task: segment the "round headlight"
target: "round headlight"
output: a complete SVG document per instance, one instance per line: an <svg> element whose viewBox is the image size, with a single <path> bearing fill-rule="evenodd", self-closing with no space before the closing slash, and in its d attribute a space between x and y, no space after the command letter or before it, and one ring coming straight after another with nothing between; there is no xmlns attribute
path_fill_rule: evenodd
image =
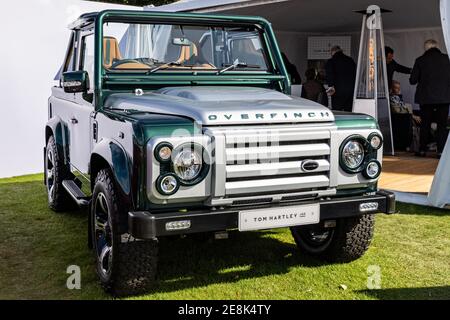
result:
<svg viewBox="0 0 450 320"><path fill-rule="evenodd" d="M376 178L380 175L381 171L381 166L379 162L374 160L368 163L364 171L364 175L368 178L370 179L374 179Z"/></svg>
<svg viewBox="0 0 450 320"><path fill-rule="evenodd" d="M179 185L178 181L176 177L172 175L166 175L164 176L160 176L157 181L157 185L158 189L161 193L165 195L169 195L173 194L178 190L179 186Z"/></svg>
<svg viewBox="0 0 450 320"><path fill-rule="evenodd" d="M362 143L356 140L351 140L346 142L342 150L342 154L341 155L344 166L351 170L355 170L359 168L363 162L365 153L364 151L364 147Z"/></svg>
<svg viewBox="0 0 450 320"><path fill-rule="evenodd" d="M192 145L187 146L183 146L179 151L177 151L173 158L173 166L175 174L179 177L182 181L189 182L197 178L200 174L203 164L202 157L201 148L196 148Z"/></svg>
<svg viewBox="0 0 450 320"><path fill-rule="evenodd" d="M368 140L369 140L370 145L373 149L378 150L382 145L382 140L381 136L375 133L371 135L370 135Z"/></svg>

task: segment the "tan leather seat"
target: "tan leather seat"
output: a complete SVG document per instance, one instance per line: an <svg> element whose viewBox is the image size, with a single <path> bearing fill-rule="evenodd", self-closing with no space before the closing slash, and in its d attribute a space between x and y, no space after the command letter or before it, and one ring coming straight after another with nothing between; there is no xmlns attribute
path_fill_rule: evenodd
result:
<svg viewBox="0 0 450 320"><path fill-rule="evenodd" d="M111 68L113 64L123 59L119 47L117 39L113 37L109 36L105 36L103 40L103 62L104 68L109 69ZM182 64L194 57L198 57L199 53L196 45L194 44L188 46L182 46L179 59L176 61ZM129 61L124 61L124 62L114 67L114 69L150 69L151 67L145 64L139 62ZM200 68L204 68L208 69L215 68L211 64L204 63L195 67Z"/></svg>
<svg viewBox="0 0 450 320"><path fill-rule="evenodd" d="M178 60L177 61L178 63L183 64L193 58L199 58L201 55L198 50L196 45L193 43L189 46L181 46L180 56ZM212 64L208 63L203 63L199 64L194 67L205 69L213 69L215 68ZM181 67L177 67L183 69L182 65ZM205 59L201 59L199 60L203 60Z"/></svg>
<svg viewBox="0 0 450 320"><path fill-rule="evenodd" d="M106 35L103 39L103 64L105 68L111 68L112 64L116 61L118 60L122 60L122 56L119 48L117 39L113 37L107 36Z"/></svg>
<svg viewBox="0 0 450 320"><path fill-rule="evenodd" d="M198 50L196 45L192 43L190 46L181 46L181 50L179 60L178 58L177 62L182 64L190 59L194 56L198 56Z"/></svg>
<svg viewBox="0 0 450 320"><path fill-rule="evenodd" d="M105 68L110 69L114 63L118 62L123 59L119 47L117 39L113 37L109 36L105 36L103 40L103 64ZM119 65L115 66L114 69L150 69L150 66L139 62L129 61L124 62Z"/></svg>

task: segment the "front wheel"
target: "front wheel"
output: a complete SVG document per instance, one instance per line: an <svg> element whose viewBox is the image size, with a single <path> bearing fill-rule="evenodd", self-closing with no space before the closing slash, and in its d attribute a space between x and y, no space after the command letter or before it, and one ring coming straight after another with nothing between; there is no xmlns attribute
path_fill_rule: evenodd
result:
<svg viewBox="0 0 450 320"><path fill-rule="evenodd" d="M325 228L318 225L309 225L292 227L291 232L297 245L302 252L318 257L331 262L349 262L358 259L366 252L369 247L373 237L375 220L374 215L361 215L363 216L337 219L335 228Z"/></svg>
<svg viewBox="0 0 450 320"><path fill-rule="evenodd" d="M96 269L102 285L107 292L117 296L125 296L138 294L147 292L153 284L156 276L158 244L156 239L149 241L136 241L126 234L120 234L119 227L120 215L125 213L120 208L115 186L110 170L104 169L99 172L96 178L92 199L91 212L91 232L96 260Z"/></svg>

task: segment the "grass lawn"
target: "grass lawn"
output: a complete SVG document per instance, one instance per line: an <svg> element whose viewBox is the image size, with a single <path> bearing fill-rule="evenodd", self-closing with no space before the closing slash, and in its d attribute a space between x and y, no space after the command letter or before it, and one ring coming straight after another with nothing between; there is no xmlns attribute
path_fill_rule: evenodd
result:
<svg viewBox="0 0 450 320"><path fill-rule="evenodd" d="M201 241L193 239L166 239L161 242L159 280L155 289L139 299L450 299L450 211L399 204L400 214L389 216L378 214L374 241L367 254L359 260L349 264L325 264L298 252L288 229L270 231L230 234L230 239L217 241ZM41 174L0 180L0 299L110 299L103 292L98 284L94 269L93 256L87 247L87 213L83 212L54 213L47 208L46 195ZM67 269L71 264L80 266L82 275L81 290L70 290L66 289ZM381 289L367 290L368 268L371 264L381 267Z"/></svg>

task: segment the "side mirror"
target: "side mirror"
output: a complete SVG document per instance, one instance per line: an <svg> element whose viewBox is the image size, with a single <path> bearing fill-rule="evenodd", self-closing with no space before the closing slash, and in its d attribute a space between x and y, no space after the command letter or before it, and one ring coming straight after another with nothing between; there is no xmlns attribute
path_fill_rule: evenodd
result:
<svg viewBox="0 0 450 320"><path fill-rule="evenodd" d="M77 93L81 92L86 93L89 89L89 74L85 71L71 71L69 72L64 72L62 76L62 85L66 93Z"/></svg>
<svg viewBox="0 0 450 320"><path fill-rule="evenodd" d="M174 38L172 39L172 43L173 45L182 46L190 46L194 43L193 42L186 38Z"/></svg>

